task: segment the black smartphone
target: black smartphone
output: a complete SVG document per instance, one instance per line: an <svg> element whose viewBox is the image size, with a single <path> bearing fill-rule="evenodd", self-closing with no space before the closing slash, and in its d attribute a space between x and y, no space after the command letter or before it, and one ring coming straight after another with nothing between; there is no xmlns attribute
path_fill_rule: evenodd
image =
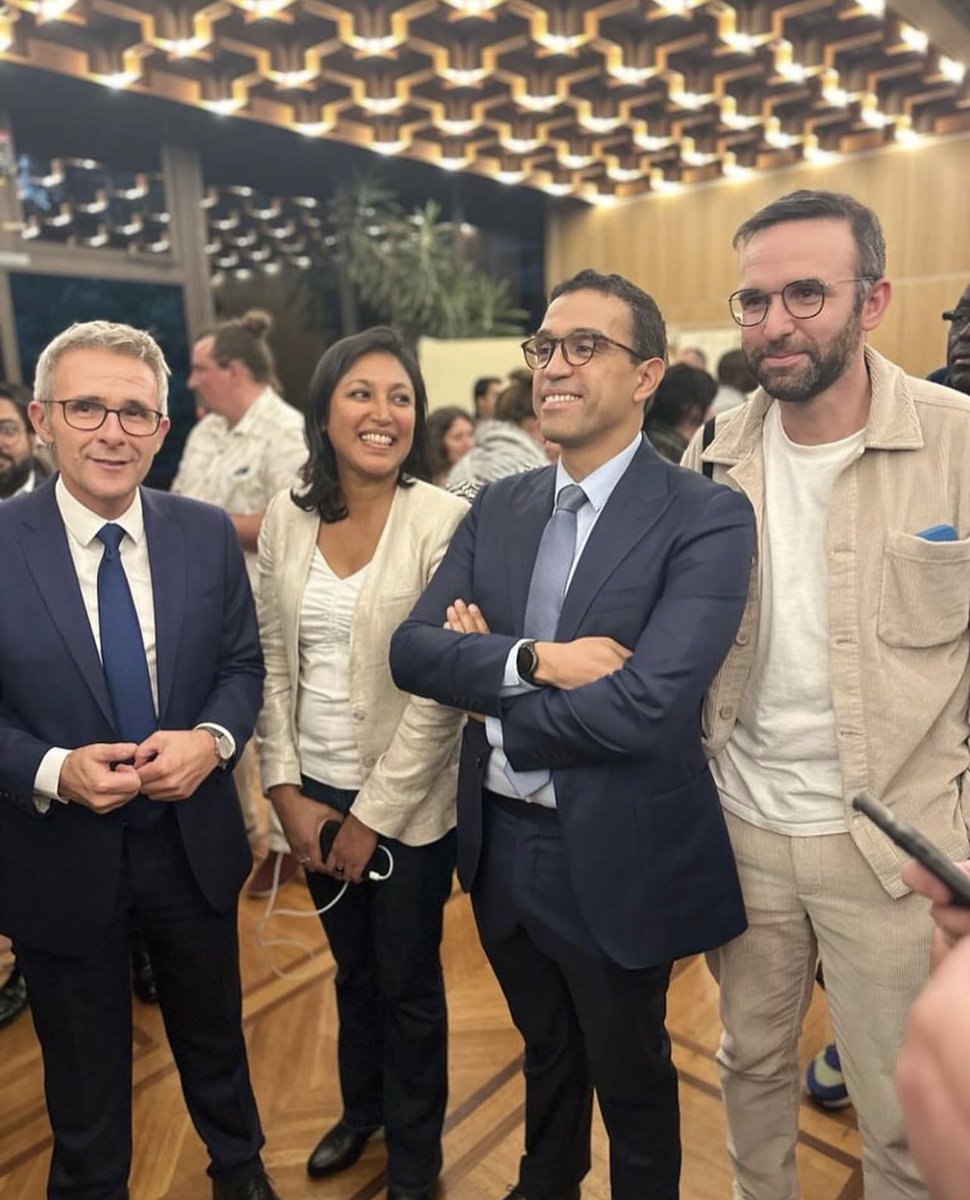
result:
<svg viewBox="0 0 970 1200"><path fill-rule="evenodd" d="M365 878L375 882L383 881L389 877L393 868L393 860L388 849L379 842L365 869ZM342 822L332 818L322 824L319 835L319 842L322 860L326 862L337 834L341 828Z"/></svg>
<svg viewBox="0 0 970 1200"><path fill-rule="evenodd" d="M885 804L866 793L855 796L852 802L853 807L868 817L894 842L920 863L949 889L955 904L970 908L970 878L945 855L940 849L906 821L898 818Z"/></svg>
<svg viewBox="0 0 970 1200"><path fill-rule="evenodd" d="M332 848L335 838L341 827L342 822L332 818L325 821L320 829L319 836L319 843L322 859L325 863Z"/></svg>

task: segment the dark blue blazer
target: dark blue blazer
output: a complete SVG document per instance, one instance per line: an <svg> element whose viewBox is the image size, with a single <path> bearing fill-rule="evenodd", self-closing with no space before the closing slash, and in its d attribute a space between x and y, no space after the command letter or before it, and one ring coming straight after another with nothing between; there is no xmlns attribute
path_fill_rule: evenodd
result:
<svg viewBox="0 0 970 1200"><path fill-rule="evenodd" d="M86 614L53 486L49 484L0 506L0 931L26 944L58 953L81 953L96 940L110 919L117 893L123 841L123 809L99 816L80 805L54 802L44 816L37 812L31 796L39 762L52 746L68 747L119 741L97 649ZM262 699L263 666L251 593L237 536L225 513L209 505L145 489L141 491L154 594L160 729L184 730L209 720L231 731L239 753L251 734ZM222 912L233 906L252 861L230 771L215 770L192 797L174 804L180 834L199 887L209 904Z"/></svg>
<svg viewBox="0 0 970 1200"><path fill-rule="evenodd" d="M567 591L556 640L608 635L635 652L619 672L571 692L547 687L509 699L500 696L508 651L520 636L534 559L554 501L554 467L499 480L480 493L422 598L391 641L391 668L398 687L446 704L502 718L505 750L514 769L551 768L572 883L584 916L601 949L626 968L644 967L717 946L745 929L743 905L719 800L700 746L700 702L736 632L744 608L754 543L754 516L745 496L667 463L644 440L592 530ZM466 889L474 885L482 842L482 783L488 750L480 722L467 722L458 797L459 875ZM446 606L458 597L480 605L491 635L461 635L442 628Z"/></svg>

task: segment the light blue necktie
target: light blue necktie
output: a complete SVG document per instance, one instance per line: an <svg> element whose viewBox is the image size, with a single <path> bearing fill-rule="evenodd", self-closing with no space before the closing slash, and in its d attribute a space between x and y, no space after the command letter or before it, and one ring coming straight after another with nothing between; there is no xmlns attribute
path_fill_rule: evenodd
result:
<svg viewBox="0 0 970 1200"><path fill-rule="evenodd" d="M121 526L109 522L96 535L105 547L98 573L97 588L100 636L103 669L115 719L116 730L121 741L140 743L156 730L157 722L141 628L118 548L125 533ZM125 823L136 828L151 828L165 812L165 804L152 802L140 794L124 807Z"/></svg>
<svg viewBox="0 0 970 1200"><path fill-rule="evenodd" d="M525 637L539 641L554 641L575 553L577 534L577 513L588 500L580 485L570 484L561 489L557 497L554 512L545 526L534 564L526 606L523 629ZM549 782L551 775L547 770L516 771L506 762L505 774L520 797L530 795Z"/></svg>

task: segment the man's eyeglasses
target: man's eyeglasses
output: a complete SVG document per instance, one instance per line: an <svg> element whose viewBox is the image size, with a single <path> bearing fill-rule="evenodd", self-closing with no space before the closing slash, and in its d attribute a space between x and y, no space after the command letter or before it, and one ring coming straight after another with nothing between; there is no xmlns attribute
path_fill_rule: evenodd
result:
<svg viewBox="0 0 970 1200"><path fill-rule="evenodd" d="M573 366L584 366L605 344L625 351L638 361L643 361L646 355L603 334L587 332L575 332L561 339L540 335L528 339L521 344L526 364L533 370L543 368L548 365L558 345L561 349L563 357L567 363Z"/></svg>
<svg viewBox="0 0 970 1200"><path fill-rule="evenodd" d="M112 408L100 402L86 399L51 400L46 403L61 405L66 423L74 429L90 432L101 428L110 412L116 414L122 430L129 435L137 437L153 435L159 429L163 413L137 403L128 403L119 408Z"/></svg>
<svg viewBox="0 0 970 1200"><path fill-rule="evenodd" d="M949 310L942 313L942 319L954 326L961 329L970 323L970 307L963 307L953 310Z"/></svg>
<svg viewBox="0 0 970 1200"><path fill-rule="evenodd" d="M828 284L814 278L792 281L779 291L766 292L755 289L742 289L732 294L728 300L732 318L739 326L748 327L762 323L766 318L772 297L779 294L786 310L792 317L803 320L814 318L822 311L829 288L841 283L873 281L874 277L866 276L841 280Z"/></svg>
<svg viewBox="0 0 970 1200"><path fill-rule="evenodd" d="M8 439L13 439L19 436L27 437L27 431L19 422L11 420L2 420L0 423L0 437Z"/></svg>

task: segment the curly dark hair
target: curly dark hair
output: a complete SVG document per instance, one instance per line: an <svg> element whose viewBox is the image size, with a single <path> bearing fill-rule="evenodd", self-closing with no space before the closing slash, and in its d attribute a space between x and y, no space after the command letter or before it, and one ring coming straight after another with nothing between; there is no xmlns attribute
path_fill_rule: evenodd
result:
<svg viewBox="0 0 970 1200"><path fill-rule="evenodd" d="M415 428L413 445L399 471L398 484L403 487L411 486L416 479L429 480L426 443L427 393L419 366L398 335L392 329L378 326L341 339L329 347L318 362L308 389L305 419L309 456L301 475L304 491L291 491L293 502L304 511L317 512L323 521L330 523L344 519L349 514L341 495L339 473L334 450L325 429L333 393L338 383L360 358L372 353L386 353L397 359L405 369L415 392Z"/></svg>

